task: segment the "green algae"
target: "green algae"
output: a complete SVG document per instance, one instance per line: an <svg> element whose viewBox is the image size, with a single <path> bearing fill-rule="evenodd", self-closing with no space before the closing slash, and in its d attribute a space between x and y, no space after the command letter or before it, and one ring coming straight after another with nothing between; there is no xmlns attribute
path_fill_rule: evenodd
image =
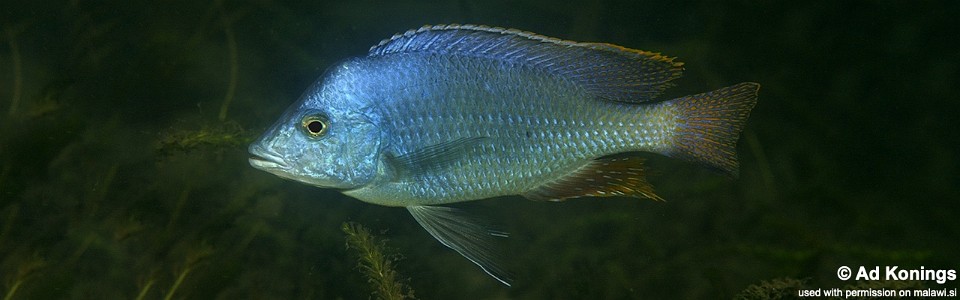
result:
<svg viewBox="0 0 960 300"><path fill-rule="evenodd" d="M206 150L234 149L243 147L253 141L252 134L245 132L237 122L229 122L217 123L210 125L203 125L198 129L193 130L189 129L178 129L163 133L159 138L157 142L156 149L160 157L167 157L171 155L187 153L195 151Z"/></svg>
<svg viewBox="0 0 960 300"><path fill-rule="evenodd" d="M415 299L413 290L399 281L395 266L399 256L388 254L386 241L370 233L368 229L357 223L343 223L341 229L345 234L348 248L353 249L358 261L358 269L366 276L374 295L379 299L390 300Z"/></svg>

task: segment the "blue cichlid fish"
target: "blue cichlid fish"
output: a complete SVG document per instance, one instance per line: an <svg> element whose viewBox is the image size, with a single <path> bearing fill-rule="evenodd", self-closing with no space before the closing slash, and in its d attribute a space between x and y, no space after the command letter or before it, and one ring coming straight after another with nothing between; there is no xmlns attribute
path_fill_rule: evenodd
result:
<svg viewBox="0 0 960 300"><path fill-rule="evenodd" d="M560 200L578 197L620 196L659 199L645 179L642 159L613 154L644 151L697 162L736 176L738 171L735 149L739 134L757 98L759 84L742 83L706 93L657 102L656 97L682 75L682 64L662 55L608 44L566 41L517 30L470 25L425 26L392 37L371 48L367 56L347 60L329 69L265 134L249 147L252 167L315 186L335 189L367 203L405 207L434 238L465 256L499 281L509 285L508 272L498 264L490 242L503 234L487 229L455 209L440 205L510 195L519 195L534 200Z"/></svg>

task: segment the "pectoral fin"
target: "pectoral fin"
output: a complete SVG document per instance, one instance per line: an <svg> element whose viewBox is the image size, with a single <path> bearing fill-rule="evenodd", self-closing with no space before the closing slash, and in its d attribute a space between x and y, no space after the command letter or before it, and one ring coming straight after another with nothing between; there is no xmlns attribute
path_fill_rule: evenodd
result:
<svg viewBox="0 0 960 300"><path fill-rule="evenodd" d="M472 150L476 148L485 137L472 137L468 138L463 138L418 148L403 154L394 156L387 156L389 162L391 162L402 177L409 175L415 175L434 170L441 169L455 163L459 160L463 159L471 155Z"/></svg>
<svg viewBox="0 0 960 300"><path fill-rule="evenodd" d="M457 209L443 206L408 206L407 208L416 221L434 237L444 245L454 250L483 269L487 273L507 286L511 286L509 273L499 264L500 256L495 246L494 239L500 237L507 237L506 233L495 231L483 226L476 219L469 216Z"/></svg>

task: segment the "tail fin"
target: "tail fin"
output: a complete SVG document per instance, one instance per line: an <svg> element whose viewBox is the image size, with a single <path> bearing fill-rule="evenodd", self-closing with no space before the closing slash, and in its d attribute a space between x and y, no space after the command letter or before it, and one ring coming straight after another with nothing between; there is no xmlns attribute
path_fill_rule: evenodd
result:
<svg viewBox="0 0 960 300"><path fill-rule="evenodd" d="M752 108L756 104L760 85L756 83L746 82L705 93L680 98L668 101L667 105L673 106L677 112L675 137L674 144L667 154L671 156L705 164L723 171L734 177L738 176L739 165L736 155L736 143Z"/></svg>

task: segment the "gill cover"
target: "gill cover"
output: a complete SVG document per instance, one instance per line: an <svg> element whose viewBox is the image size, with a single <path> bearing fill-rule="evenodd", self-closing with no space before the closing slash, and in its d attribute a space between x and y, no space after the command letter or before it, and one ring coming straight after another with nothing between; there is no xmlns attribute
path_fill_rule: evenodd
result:
<svg viewBox="0 0 960 300"><path fill-rule="evenodd" d="M350 82L343 72L345 68L341 66L319 80L315 85L308 89L297 103L288 108L283 117L250 147L250 153L257 157L251 159L251 165L282 177L321 187L350 190L361 187L371 182L377 174L378 158L380 152L381 132L363 98L347 86Z"/></svg>

